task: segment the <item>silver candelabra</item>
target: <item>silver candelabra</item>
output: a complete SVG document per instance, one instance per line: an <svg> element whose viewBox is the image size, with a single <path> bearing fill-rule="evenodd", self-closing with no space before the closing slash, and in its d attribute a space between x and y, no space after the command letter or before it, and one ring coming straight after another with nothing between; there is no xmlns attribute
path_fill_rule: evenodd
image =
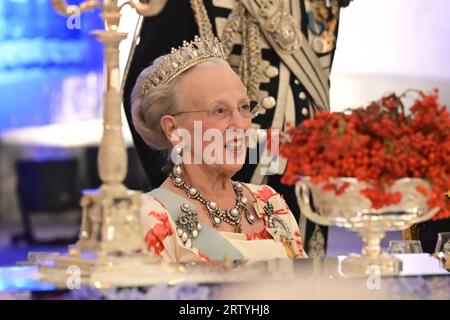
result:
<svg viewBox="0 0 450 320"><path fill-rule="evenodd" d="M78 270L81 283L88 283L100 288L109 286L153 283L156 277L160 277L165 268L155 262L155 258L147 253L139 222L140 200L140 192L127 189L122 183L127 173L127 158L125 141L122 135L121 107L122 97L119 64L119 45L127 37L127 33L118 31L122 9L126 6L133 7L140 16L157 15L164 7L167 0L136 1L132 0L119 4L119 0L87 0L76 6L67 4L65 0L51 0L52 5L59 14L66 16L73 16L92 9L100 9L104 24L104 30L97 30L92 33L104 46L104 77L105 81L104 98L103 131L98 157L98 171L102 184L99 189L85 190L80 202L82 209L82 221L79 238L76 244L69 246L68 253L63 255L55 254L46 256L32 255L29 262L39 266L41 279L52 282L60 286L66 286L72 274L66 270Z"/></svg>

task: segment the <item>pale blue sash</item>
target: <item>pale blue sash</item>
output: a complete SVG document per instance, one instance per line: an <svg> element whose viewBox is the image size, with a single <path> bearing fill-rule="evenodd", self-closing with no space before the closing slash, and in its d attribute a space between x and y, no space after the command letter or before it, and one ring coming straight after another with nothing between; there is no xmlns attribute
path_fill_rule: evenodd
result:
<svg viewBox="0 0 450 320"><path fill-rule="evenodd" d="M235 247L217 231L209 226L202 224L202 229L199 233L198 237L192 241L192 245L207 255L210 260L223 260L226 254L233 260L243 260L244 258L241 252ZM158 200L165 206L174 222L176 221L178 217L182 212L180 207L184 203L189 203L193 209L195 206L188 200L170 190L163 188L157 188L148 193L148 194ZM173 226L175 230L177 226Z"/></svg>

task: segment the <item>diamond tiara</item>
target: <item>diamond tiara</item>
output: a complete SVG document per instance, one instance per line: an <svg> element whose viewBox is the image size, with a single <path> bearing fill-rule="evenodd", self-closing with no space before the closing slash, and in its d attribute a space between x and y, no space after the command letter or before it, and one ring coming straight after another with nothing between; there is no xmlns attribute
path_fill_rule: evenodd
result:
<svg viewBox="0 0 450 320"><path fill-rule="evenodd" d="M194 40L188 43L189 42L184 41L182 46L177 49L173 48L171 49L171 53L163 57L161 61L157 65L154 71L142 82L142 90L144 94L147 93L150 88L154 88L168 83L181 73L198 64L205 61L215 59L220 59L227 60L223 46L217 38L210 39L206 38L202 38L195 36Z"/></svg>

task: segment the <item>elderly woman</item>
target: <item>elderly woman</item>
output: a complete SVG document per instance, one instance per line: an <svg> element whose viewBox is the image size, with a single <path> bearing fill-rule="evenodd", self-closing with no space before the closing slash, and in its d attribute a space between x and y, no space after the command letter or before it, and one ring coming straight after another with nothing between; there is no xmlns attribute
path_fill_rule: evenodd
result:
<svg viewBox="0 0 450 320"><path fill-rule="evenodd" d="M255 106L248 97L245 86L227 62L221 43L216 39L202 39L196 37L192 43L184 43L183 47L155 60L153 64L140 73L132 93L132 112L134 125L145 142L152 148L171 151L175 164L171 174L160 187L143 195L141 220L148 250L165 260L173 262L202 261L229 259L237 260L305 257L297 222L282 197L270 187L240 183L230 179L242 167L249 139L235 137L230 140L228 132L250 130ZM200 154L193 147L208 129L220 133L223 142L215 153L215 162L204 159L208 146L204 141L200 141ZM197 134L200 123L201 136Z"/></svg>

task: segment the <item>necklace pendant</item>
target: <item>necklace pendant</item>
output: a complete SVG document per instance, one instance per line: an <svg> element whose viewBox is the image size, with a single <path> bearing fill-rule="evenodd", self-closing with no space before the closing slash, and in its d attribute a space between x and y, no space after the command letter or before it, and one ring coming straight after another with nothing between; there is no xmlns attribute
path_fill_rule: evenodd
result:
<svg viewBox="0 0 450 320"><path fill-rule="evenodd" d="M255 217L246 207L245 212L246 218L249 223L252 224L255 222Z"/></svg>
<svg viewBox="0 0 450 320"><path fill-rule="evenodd" d="M213 219L213 223L216 227L223 221L218 217L214 217Z"/></svg>

